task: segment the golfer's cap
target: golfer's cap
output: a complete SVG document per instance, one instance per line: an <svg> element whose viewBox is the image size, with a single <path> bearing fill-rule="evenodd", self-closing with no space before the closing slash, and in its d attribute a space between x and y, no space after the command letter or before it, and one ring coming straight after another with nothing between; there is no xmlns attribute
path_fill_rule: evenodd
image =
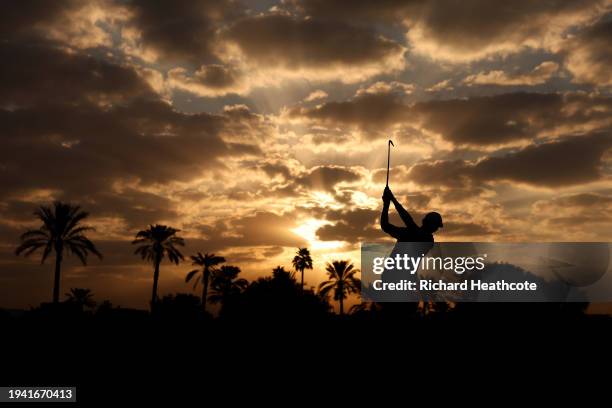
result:
<svg viewBox="0 0 612 408"><path fill-rule="evenodd" d="M430 213L426 214L425 219L441 228L443 225L442 219L441 215L437 212L428 212Z"/></svg>

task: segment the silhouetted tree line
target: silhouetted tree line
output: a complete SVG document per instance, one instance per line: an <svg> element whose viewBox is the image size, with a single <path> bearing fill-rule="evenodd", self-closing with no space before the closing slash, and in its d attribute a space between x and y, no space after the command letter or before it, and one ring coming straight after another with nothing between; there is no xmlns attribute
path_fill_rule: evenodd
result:
<svg viewBox="0 0 612 408"><path fill-rule="evenodd" d="M232 313L244 299L251 299L248 303L254 305L258 296L267 299L259 305L265 310L267 301L276 308L286 308L295 299L311 303L321 310L329 311L328 295L333 292L333 299L339 303L340 314L344 313L343 303L349 294L359 294L360 282L354 275L359 271L348 261L334 261L326 266L328 280L322 282L316 295L310 291L304 291L304 271L313 268L313 261L308 248L298 248L292 263L295 270L301 274L299 285L293 273L286 272L283 267L277 267L270 278L261 278L251 283L240 277L241 270L237 266L223 265L226 261L224 257L209 253L198 252L190 257L194 269L186 274L186 283L193 282L194 290L200 284L203 291L198 303L204 313L208 303L221 305L223 313ZM53 254L55 258L55 269L53 291L53 304L59 304L59 298L62 263L66 255L75 255L85 266L89 255L93 254L102 259L102 255L86 234L95 229L82 223L90 216L80 206L56 201L50 206L41 206L33 213L41 223L39 228L26 231L20 238L21 242L15 251L17 255L29 256L38 251L42 252L41 265ZM179 230L169 226L156 224L138 232L132 242L136 247L134 253L153 265L153 279L150 305L152 311L173 308L169 304L186 303L181 308L190 309L185 305L195 306L194 298L180 295L158 299L158 285L161 266L164 259L177 265L186 259L179 248L185 245L184 239L178 235ZM72 288L68 294L66 302L82 311L93 308L95 304L90 289Z"/></svg>
<svg viewBox="0 0 612 408"><path fill-rule="evenodd" d="M185 280L196 289L201 285L201 296L180 293L158 297L158 284L162 263L166 258L170 263L179 264L186 259L179 249L186 244L178 229L163 225L153 225L137 233L132 243L135 247L135 253L153 266L151 313L115 307L107 300L97 304L91 291L85 288L70 288L63 303L59 299L62 262L67 255L75 255L85 266L90 253L102 259L102 255L86 234L93 231L92 227L83 224L89 215L78 206L55 201L52 206L41 206L33 214L42 222L38 229L29 230L23 233L15 254L28 256L36 252L42 252L41 264L53 254L55 258L54 281L52 302L30 312L33 317L62 314L77 318L92 317L100 321L140 321L152 318L164 321L185 322L208 322L214 320L206 305L218 305L218 317L221 321L245 323L264 320L277 321L323 321L335 318L330 301L337 302L340 316L345 314L344 302L351 295L360 296L361 280L356 276L359 272L349 260L332 261L326 265L327 279L315 289L304 289L304 272L313 269L313 262L308 248L298 248L292 263L295 272L286 270L282 265L274 268L270 276L261 277L251 282L241 277L241 268L227 264L224 257L211 253L198 252L189 258L194 269L187 273ZM579 317L584 316L585 304L508 305L504 304L457 304L424 302L403 304L382 304L364 302L351 306L349 313L352 321L431 321L469 316L478 319L507 314L545 318L551 315ZM296 272L301 275L298 283Z"/></svg>

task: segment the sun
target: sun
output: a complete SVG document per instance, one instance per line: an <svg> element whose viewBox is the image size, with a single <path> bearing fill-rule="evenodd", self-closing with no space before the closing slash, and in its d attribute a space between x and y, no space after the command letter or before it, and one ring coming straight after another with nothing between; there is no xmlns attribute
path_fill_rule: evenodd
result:
<svg viewBox="0 0 612 408"><path fill-rule="evenodd" d="M313 219L307 219L297 227L290 230L294 233L307 241L310 248L314 250L334 249L342 247L343 243L340 241L322 241L317 238L316 232L321 226L332 224L328 221Z"/></svg>

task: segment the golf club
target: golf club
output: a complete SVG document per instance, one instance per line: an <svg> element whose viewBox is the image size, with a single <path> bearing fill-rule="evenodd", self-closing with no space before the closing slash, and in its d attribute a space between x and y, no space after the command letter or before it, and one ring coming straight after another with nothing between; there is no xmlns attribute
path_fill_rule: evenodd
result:
<svg viewBox="0 0 612 408"><path fill-rule="evenodd" d="M391 139L388 142L388 155L387 172L386 185L388 188L389 182L389 178L390 160L390 147L393 146L394 146L394 144Z"/></svg>

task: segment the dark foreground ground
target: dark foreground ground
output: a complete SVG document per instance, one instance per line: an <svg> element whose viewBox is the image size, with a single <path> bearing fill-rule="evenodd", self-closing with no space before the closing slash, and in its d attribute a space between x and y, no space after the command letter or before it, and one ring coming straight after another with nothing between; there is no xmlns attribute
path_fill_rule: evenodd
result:
<svg viewBox="0 0 612 408"><path fill-rule="evenodd" d="M491 376L492 371L513 367L523 369L523 377L543 368L566 373L570 361L604 366L612 344L612 320L606 316L584 315L584 305L534 304L465 304L448 311L441 307L425 314L414 305L394 305L391 309L367 310L342 317L316 307L265 307L247 304L216 318L192 308L184 309L177 305L158 309L154 315L144 311L121 309L87 312L65 306L57 307L49 305L24 313L0 312L2 332L2 385L77 385L79 402L105 402L198 398L207 393L223 399L248 395L262 397L279 388L302 394L305 380L310 393L340 381L348 381L357 393L381 386L380 379L388 375L406 386L416 377L426 381L465 377L468 368L480 372L478 381ZM220 393L220 387L234 389L228 394ZM391 383L383 382L383 389L389 389Z"/></svg>

